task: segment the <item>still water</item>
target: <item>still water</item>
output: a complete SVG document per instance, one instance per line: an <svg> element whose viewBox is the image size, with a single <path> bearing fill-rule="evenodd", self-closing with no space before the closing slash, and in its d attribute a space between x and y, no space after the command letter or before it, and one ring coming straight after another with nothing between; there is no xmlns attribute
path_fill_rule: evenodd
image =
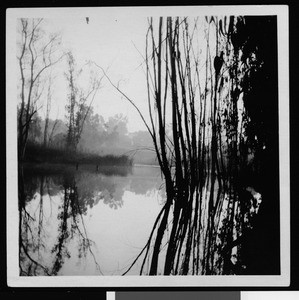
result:
<svg viewBox="0 0 299 300"><path fill-rule="evenodd" d="M20 192L25 202L21 203L20 216L20 275L120 275L126 271L146 243L156 218L165 200L165 193L159 167L137 166L129 168L105 168L97 170L87 166L81 166L77 171L68 167L63 170L56 170L52 168L39 170L28 169L24 170L23 183L24 190ZM127 275L138 275L140 270L140 263L136 263L129 271Z"/></svg>
<svg viewBox="0 0 299 300"><path fill-rule="evenodd" d="M131 275L148 274L150 268L151 254L156 242L153 231L159 232L162 216L165 210L166 197L160 168L147 166L123 167L104 167L97 170L91 166L80 166L78 170L73 166L38 165L40 166L27 166L19 175L19 216L20 220L19 241L20 275ZM167 224L159 252L157 274L163 274L163 266L170 257L176 264L173 274L213 275L228 274L245 274L247 266L242 256L246 237L252 228L253 221L258 212L262 196L252 187L247 186L237 189L228 186L220 188L217 184L212 186L208 177L202 187L190 215L186 218L189 205L186 205L179 221L184 230L180 231L176 243L180 243L178 254L167 256L167 246L170 242L174 213L172 208L166 216Z"/></svg>

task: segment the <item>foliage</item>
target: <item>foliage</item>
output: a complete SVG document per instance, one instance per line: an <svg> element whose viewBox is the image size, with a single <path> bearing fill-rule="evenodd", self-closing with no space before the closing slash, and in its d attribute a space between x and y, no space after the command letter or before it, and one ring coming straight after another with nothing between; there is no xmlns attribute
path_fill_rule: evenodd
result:
<svg viewBox="0 0 299 300"><path fill-rule="evenodd" d="M83 128L77 148L79 153L83 154L87 157L91 155L105 156L109 155L120 156L124 155L128 156L138 163L149 164L156 164L155 156L152 145L152 140L147 131L141 131L133 133L129 133L127 129L127 120L123 115L118 114L105 120L102 116L93 112L92 106L86 116ZM36 113L29 130L27 150L24 157L25 161L38 161L42 162L53 161L63 161L57 157L63 157L67 161L73 161L75 155L66 154L62 155L66 149L68 129L63 120L58 119L54 120L50 119L48 121L49 136L47 145L44 144L44 134L43 130L46 120L40 118Z"/></svg>

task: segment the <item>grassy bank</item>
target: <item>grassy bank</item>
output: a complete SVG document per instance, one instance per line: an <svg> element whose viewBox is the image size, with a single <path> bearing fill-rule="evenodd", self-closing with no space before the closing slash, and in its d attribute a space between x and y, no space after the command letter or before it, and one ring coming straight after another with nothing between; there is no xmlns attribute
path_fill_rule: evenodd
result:
<svg viewBox="0 0 299 300"><path fill-rule="evenodd" d="M124 155L117 156L113 155L109 155L101 156L96 154L90 153L84 153L67 151L64 149L55 148L51 147L45 147L41 145L37 144L28 144L26 149L24 161L26 163L45 163L58 164L56 163L65 164L91 164L101 166L132 166L133 162L132 158L128 156Z"/></svg>

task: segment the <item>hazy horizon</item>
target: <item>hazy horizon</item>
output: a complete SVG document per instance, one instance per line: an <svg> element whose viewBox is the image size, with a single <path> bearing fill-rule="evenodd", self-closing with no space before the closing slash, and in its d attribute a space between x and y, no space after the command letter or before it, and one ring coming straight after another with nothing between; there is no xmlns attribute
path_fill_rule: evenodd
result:
<svg viewBox="0 0 299 300"><path fill-rule="evenodd" d="M119 86L124 93L133 100L145 116L147 115L147 98L146 79L142 67L143 58L141 56L145 46L145 37L147 26L147 22L146 18L139 18L129 19L125 17L120 17L114 18L110 16L96 18L94 17L89 17L89 22L86 21L86 17L68 16L65 18L47 18L43 20L42 26L46 33L56 33L60 34L62 39L61 48L66 52L71 51L76 61L78 69L84 66L87 79L83 78L80 83L83 88L87 88L88 84L88 68L87 63L90 61L94 62L101 67L106 70L109 77L115 84ZM107 119L117 114L121 113L128 118L128 131L133 132L146 129L139 115L130 103L104 78L93 102L94 113L97 113ZM50 118L54 119L58 118L64 120L64 108L67 102L68 86L64 75L66 62L65 59L54 66L54 72L52 104ZM101 77L103 72L93 65L92 69ZM45 104L39 111L40 118L44 118L45 114L44 110Z"/></svg>

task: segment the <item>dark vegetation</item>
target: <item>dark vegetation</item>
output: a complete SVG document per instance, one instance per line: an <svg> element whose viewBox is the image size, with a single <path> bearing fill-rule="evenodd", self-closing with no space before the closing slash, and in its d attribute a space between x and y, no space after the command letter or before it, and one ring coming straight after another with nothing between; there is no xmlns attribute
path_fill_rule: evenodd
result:
<svg viewBox="0 0 299 300"><path fill-rule="evenodd" d="M85 120L83 129L77 146L74 148L67 146L67 127L63 121L58 119L54 120L49 119L47 127L50 134L45 133L46 122L37 114L32 118L29 130L26 148L24 154L23 161L27 162L78 163L86 163L106 165L128 165L133 163L146 164L151 165L156 163L156 159L155 154L152 148L152 143L150 135L145 131L141 131L129 133L127 129L127 119L121 115L116 115L105 121L102 116L93 113L93 109L90 108ZM47 141L45 144L45 136Z"/></svg>
<svg viewBox="0 0 299 300"><path fill-rule="evenodd" d="M244 34L249 37L246 44L245 51L248 52L258 49L257 56L263 63L262 67L249 78L251 84L251 88L246 90L244 97L244 102L251 120L248 130L252 140L254 134L257 135L264 145L256 146L257 150L255 154L255 167L253 171L243 173L243 181L254 182L260 192L263 196L263 201L258 215L253 226L253 230L250 235L246 240L243 248L244 256L248 261L247 274L280 274L280 223L279 218L280 214L279 209L279 155L278 86L277 21L276 17L267 17L263 18L255 17L246 17L246 26L244 29Z"/></svg>
<svg viewBox="0 0 299 300"><path fill-rule="evenodd" d="M44 146L39 144L28 144L25 153L24 162L41 163L68 164L74 164L72 165L81 164L91 164L95 166L125 166L132 166L133 162L133 159L126 155L118 155L120 156L113 155L109 155L101 156L91 153L74 152L66 151L65 149L53 148L50 147L44 148Z"/></svg>

